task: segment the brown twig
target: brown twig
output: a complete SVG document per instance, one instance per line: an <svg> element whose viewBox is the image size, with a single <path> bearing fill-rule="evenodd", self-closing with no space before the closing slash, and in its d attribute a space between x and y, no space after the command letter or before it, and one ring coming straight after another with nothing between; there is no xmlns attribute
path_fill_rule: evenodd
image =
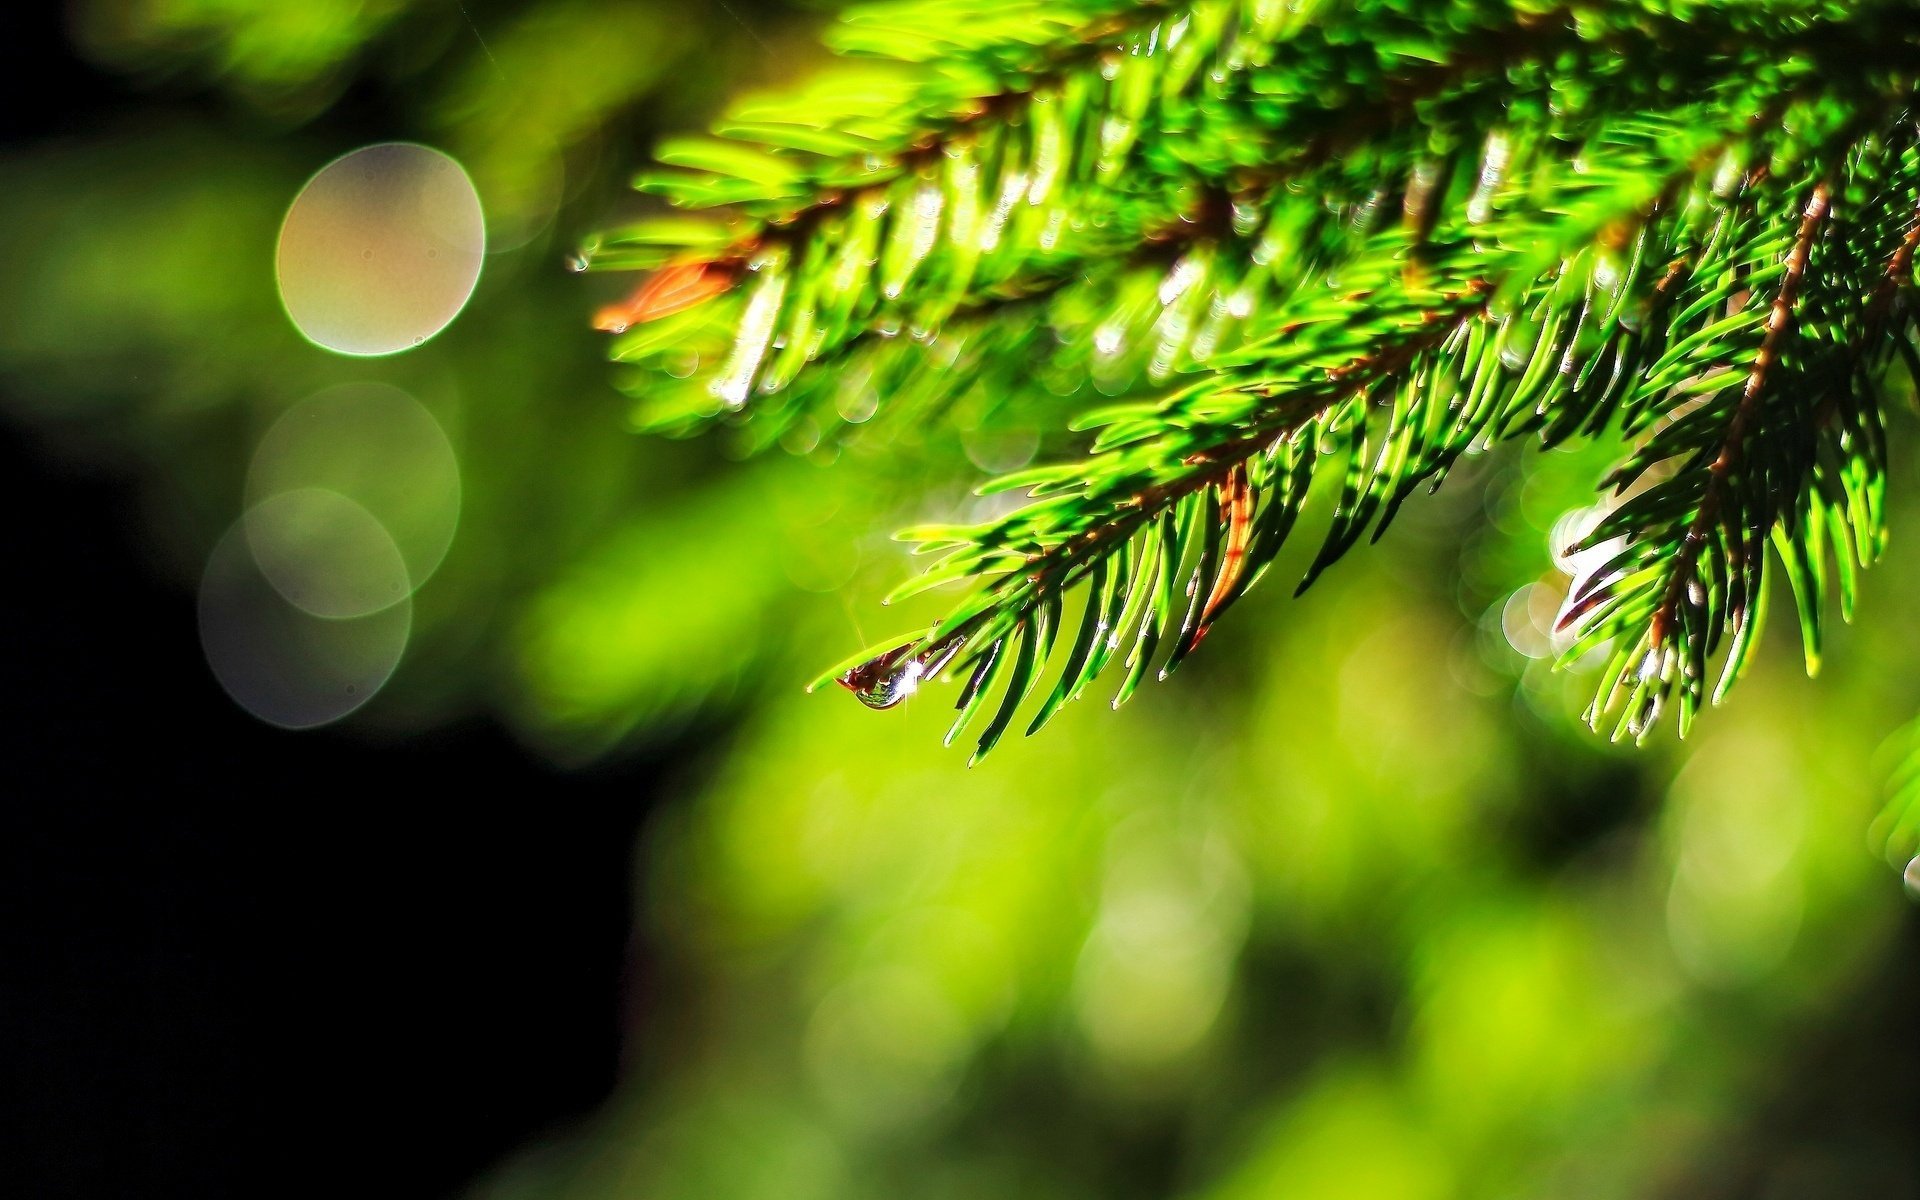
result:
<svg viewBox="0 0 1920 1200"><path fill-rule="evenodd" d="M1795 305L1816 234L1830 210L1831 190L1824 180L1815 186L1806 206L1771 306L1763 338L1707 479L1697 513L1691 521L1663 598L1650 619L1648 639L1650 651L1660 648L1674 630L1680 602L1689 584L1697 578L1699 560L1713 527L1721 518L1729 476L1743 456L1747 428L1757 415L1772 365L1779 359L1782 343L1795 320Z"/></svg>

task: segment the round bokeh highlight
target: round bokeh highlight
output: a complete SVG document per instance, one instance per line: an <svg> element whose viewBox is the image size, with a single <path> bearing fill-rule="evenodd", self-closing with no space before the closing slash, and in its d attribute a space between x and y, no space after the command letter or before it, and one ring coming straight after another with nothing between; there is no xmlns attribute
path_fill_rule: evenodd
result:
<svg viewBox="0 0 1920 1200"><path fill-rule="evenodd" d="M311 616L334 620L350 619L375 613L406 600L414 590L401 550L377 518L352 500L329 489L309 487L275 494L249 509L242 521L249 550L260 573L285 601Z"/></svg>
<svg viewBox="0 0 1920 1200"><path fill-rule="evenodd" d="M253 510L279 495L318 488L349 499L380 525L403 561L411 588L417 590L440 566L457 531L462 503L462 481L457 455L441 424L426 407L402 389L383 383L349 383L325 389L289 408L269 428L257 444L247 475L246 502Z"/></svg>
<svg viewBox="0 0 1920 1200"><path fill-rule="evenodd" d="M403 656L411 632L412 606L408 598L368 616L346 621L319 618L290 604L260 570L249 545L245 517L229 529L210 554L199 588L197 616L203 650L214 677L235 703L263 722L294 731L336 722L361 707L384 686Z"/></svg>
<svg viewBox="0 0 1920 1200"><path fill-rule="evenodd" d="M368 146L340 157L316 173L296 196L283 222L276 255L276 275L282 303L296 328L315 345L349 356L382 356L409 349L440 333L462 310L476 287L486 250L485 220L477 191L463 167L445 153L417 143L394 142Z"/></svg>

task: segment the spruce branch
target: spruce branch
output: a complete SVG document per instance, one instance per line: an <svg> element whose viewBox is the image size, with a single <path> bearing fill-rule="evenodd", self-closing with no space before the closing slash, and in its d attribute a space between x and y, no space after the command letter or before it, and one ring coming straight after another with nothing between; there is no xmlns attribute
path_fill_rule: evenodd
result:
<svg viewBox="0 0 1920 1200"><path fill-rule="evenodd" d="M1811 667L1830 590L1850 618L1858 570L1879 554L1884 481L1883 378L1896 351L1913 367L1913 257L1920 244L1920 164L1912 115L1920 24L1905 4L1764 0L1726 5L1272 4L1251 0L1018 7L916 50L902 30L973 4L922 0L862 11L851 47L916 63L926 74L905 104L827 80L786 108L742 109L720 127L729 141L668 148L662 157L695 169L649 183L698 217L646 222L601 239L596 265L649 269L614 346L665 428L684 431L730 412L762 441L886 407L925 419L957 403L1045 412L1046 396L1097 391L1134 399L1079 415L1088 454L1005 476L982 490L1025 492L1028 502L983 524L908 530L935 562L897 595L968 581L977 588L920 635L875 646L828 675L883 708L948 675L965 676L953 738L986 713L975 756L988 752L1032 697L1031 733L1111 667L1123 666L1116 705L1151 672L1168 675L1271 566L1324 479L1338 497L1302 589L1470 452L1525 435L1548 445L1617 430L1633 440L1587 546L1605 559L1568 594L1568 660L1605 659L1591 721L1642 737L1676 699L1682 733L1708 698L1709 663L1719 658L1718 700L1749 661L1774 571L1791 584Z"/></svg>
<svg viewBox="0 0 1920 1200"><path fill-rule="evenodd" d="M1518 14L1502 5L1453 4L1440 22L1384 6L1280 6L1245 0L1096 9L1047 54L1006 33L1027 6L981 25L1026 52L1010 59L992 39L947 49L958 80L943 75L908 103L886 105L884 127L854 142L834 142L873 121L872 96L859 91L808 92L777 121L756 105L718 127L732 141L671 142L663 159L704 169L651 174L641 181L680 206L735 214L732 220L650 221L605 235L581 261L614 268L706 266L743 289L694 327L622 340L615 357L640 366L698 344L705 370L683 387L642 375L643 424L680 433L799 389L766 415L769 441L791 421L832 408L805 394L805 376L902 331L932 341L957 313L980 314L1054 295L1070 280L1112 290L1114 263L1144 243L1188 240L1210 249L1223 194L1245 215L1264 211L1278 188L1343 197L1341 218L1358 221L1404 191L1413 221L1442 162L1511 114L1675 100L1699 64L1723 58L1752 35L1751 20L1686 21L1630 10L1572 21L1563 10ZM1188 282L1196 303L1249 305L1265 298L1231 275ZM624 331L647 314L648 281L601 326ZM1034 322L1036 337L1062 332L1045 311ZM928 14L918 9L883 25L904 29ZM1822 65L1814 55L1800 56L1803 71ZM800 142L777 131L809 130Z"/></svg>
<svg viewBox="0 0 1920 1200"><path fill-rule="evenodd" d="M1712 698L1722 699L1743 668L1764 617L1772 542L1795 596L1810 671L1818 667L1824 595L1838 576L1842 614L1850 620L1855 596L1854 568L1869 565L1883 545L1884 440L1880 380L1894 347L1887 325L1912 271L1913 217L1895 217L1917 195L1912 124L1902 120L1888 142L1858 145L1844 171L1855 186L1838 201L1825 180L1813 185L1783 259L1767 246L1741 276L1749 283L1775 278L1768 304L1751 303L1716 325L1717 369L1686 389L1688 405L1613 476L1621 488L1662 476L1602 522L1589 541L1625 540L1620 550L1573 592L1562 624L1585 628L1576 655L1610 638L1615 643L1590 720L1619 709L1615 734L1644 735L1677 688L1683 732L1704 701L1708 659L1726 637L1731 643Z"/></svg>
<svg viewBox="0 0 1920 1200"><path fill-rule="evenodd" d="M1266 570L1294 527L1320 472L1337 469L1344 478L1334 520L1302 588L1368 532L1378 533L1412 489L1439 476L1475 442L1531 425L1557 388L1632 377L1599 365L1626 345L1628 307L1652 309L1651 297L1636 294L1637 271L1619 264L1596 285L1596 251L1617 253L1636 237L1669 258L1688 244L1704 212L1661 210L1661 202L1712 153L1716 139L1695 120L1601 130L1574 159L1550 152L1519 163L1503 140L1489 154L1508 161L1507 189L1483 221L1462 213L1445 240L1416 242L1401 228L1383 234L1321 287L1301 289L1267 315L1269 334L1160 403L1097 414L1103 431L1084 462L1045 467L996 481L994 489L1029 488L1035 502L981 528L921 528L905 534L946 555L904 594L958 578L993 576L993 581L905 650L890 645L841 680L863 694L878 662L928 678L934 659L985 664L963 696L989 688L1006 662L1014 664L1001 703L1016 706L1034 685L1063 596L1123 544L1132 543L1131 600L1112 618L1119 583L1105 579L1083 606L1080 642L1104 641L1109 658L1128 626L1136 631L1116 705L1129 697L1164 648L1163 678L1191 652L1220 613ZM1593 313L1588 361L1579 361L1578 322L1536 332L1515 316L1539 307L1584 271L1584 289L1605 294L1604 311ZM1091 653L1074 656L1055 696L1078 695L1108 659ZM976 753L984 754L1006 726L990 721ZM880 693L890 703L899 693L890 678ZM999 644L1010 638L1022 652L1009 657ZM1053 699L1035 725L1059 707Z"/></svg>
<svg viewBox="0 0 1920 1200"><path fill-rule="evenodd" d="M1623 684L1631 687L1623 729L1637 735L1652 727L1678 671L1683 698L1683 729L1699 700L1706 661L1725 629L1738 641L1748 629L1756 597L1764 588L1764 544L1758 541L1775 523L1764 498L1743 496L1738 488L1757 454L1750 441L1764 435L1760 412L1790 328L1815 237L1831 209L1831 189L1824 181L1815 185L1788 251L1770 304L1763 310L1750 304L1738 314L1755 323L1766 313L1759 340L1731 406L1723 428L1709 428L1705 442L1671 479L1648 491L1636 508L1675 512L1667 493L1685 492L1684 515L1658 538L1640 530L1608 569L1615 578L1629 565L1643 576L1653 603L1640 638L1615 654L1612 682L1590 716L1595 722L1613 704ZM1611 633L1622 626L1617 617L1634 606L1633 589L1600 576L1588 582L1567 617L1608 614L1616 620L1592 619L1589 629ZM1636 458L1652 471L1651 455L1665 453L1673 438L1656 438ZM1647 571L1642 565L1650 545L1661 555L1659 570ZM1675 431L1709 423L1688 417L1674 423ZM1702 562L1712 544L1711 578L1703 577ZM1602 526L1607 534L1630 523L1623 519ZM1736 652L1729 663L1729 678L1744 657ZM1717 344L1728 345L1737 330L1725 330ZM1664 556L1678 533L1678 555ZM1729 365L1712 379L1740 374ZM1582 607L1603 595L1608 605ZM1710 600L1721 597L1719 609L1710 609Z"/></svg>
<svg viewBox="0 0 1920 1200"><path fill-rule="evenodd" d="M1192 104L1227 63L1285 34L1291 11L1281 5L1101 5L943 6L940 23L985 30L946 48L930 78L902 98L864 74L805 93L795 103L744 106L718 128L724 139L671 143L659 156L694 170L651 174L640 182L682 208L732 210L715 219L648 221L604 235L582 253L581 265L630 269L706 263L742 279L742 292L664 338L649 330L616 346L616 357L638 363L703 340L725 365L654 409L648 423L682 429L745 407L751 397L781 392L808 364L838 359L853 342L907 332L926 340L961 311L975 313L1053 290L1091 263L1125 255L1142 242L1166 237L1204 196L1187 183L1132 170L1137 131L1163 127L1158 106ZM853 48L877 54L887 42L862 37ZM902 51L919 58L919 42L902 42ZM892 23L912 25L912 9Z"/></svg>

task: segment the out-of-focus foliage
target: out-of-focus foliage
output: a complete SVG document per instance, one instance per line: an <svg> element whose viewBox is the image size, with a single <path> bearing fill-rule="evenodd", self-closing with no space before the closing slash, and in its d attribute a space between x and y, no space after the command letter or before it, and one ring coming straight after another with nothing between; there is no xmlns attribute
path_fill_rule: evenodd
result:
<svg viewBox="0 0 1920 1200"><path fill-rule="evenodd" d="M1036 371L985 321L961 343L891 338L865 368L832 376L777 437L794 454L725 462L713 443L630 436L630 400L608 386L588 317L621 289L564 262L584 231L657 219L624 185L639 140L707 118L740 89L803 86L808 15L749 4L504 4L343 6L342 40L316 41L280 3L90 2L75 20L88 51L148 92L70 123L63 138L0 151L0 386L20 435L137 484L159 567L187 588L242 507L249 456L277 416L328 385L370 379L404 388L439 419L460 462L461 520L446 561L415 597L414 636L397 677L353 722L372 738L490 710L542 754L610 765L644 741L691 743L674 799L647 828L639 913L661 970L635 1016L627 1081L604 1111L476 1182L486 1198L1222 1197L1616 1197L1730 1195L1794 1154L1821 1167L1806 1193L1903 1195L1920 1177L1910 1128L1873 1125L1783 1149L1758 1124L1800 1080L1809 1040L1854 1005L1910 914L1879 856L1899 839L1891 824L1866 837L1886 773L1873 751L1919 704L1920 657L1894 602L1920 588L1920 560L1892 553L1856 627L1829 629L1821 684L1799 677L1791 638L1764 637L1742 701L1682 746L1659 736L1639 754L1598 744L1579 725L1592 677L1550 669L1568 639L1554 627L1601 512L1588 485L1623 446L1464 452L1445 491L1410 504L1379 545L1294 602L1257 592L1183 669L1186 687L1148 690L1120 714L1069 706L1042 741L1011 741L976 770L933 747L952 712L925 695L882 715L800 689L834 647L937 620L937 596L873 605L907 565L884 531L935 512L972 524L1005 516L1008 499L971 488L1055 450L1053 419L1150 377L1170 260L1066 266L1049 314L1085 352ZM427 140L461 157L479 182L495 245L469 309L432 343L387 360L333 358L295 335L273 294L274 229L305 178L345 149L393 137ZM972 355L978 379L1017 380L1035 405L956 395L942 422L885 419L883 403L910 376ZM1117 357L1096 352L1105 311L1080 285L1110 269L1134 287ZM1305 524L1329 521L1341 480L1308 495ZM1303 574L1317 549L1296 538L1272 569Z"/></svg>
<svg viewBox="0 0 1920 1200"><path fill-rule="evenodd" d="M1195 686L1146 696L1116 744L1111 713L1068 710L1054 739L1016 743L975 771L914 745L938 733L946 714L911 705L894 728L849 705L781 705L745 728L710 789L657 827L646 871L652 938L672 950L688 1005L653 1011L623 1100L576 1140L500 1173L488 1197L1269 1196L1437 1197L1691 1194L1744 1154L1741 1124L1777 1087L1783 1052L1873 955L1894 890L1861 841L1876 795L1871 732L1911 694L1897 679L1835 665L1846 684L1830 706L1811 706L1812 685L1777 669L1757 676L1752 700L1706 728L1683 761L1669 743L1637 757L1596 748L1573 731L1577 698L1493 633L1494 653L1444 604L1408 598L1402 588L1430 573L1345 573L1255 635L1220 631L1230 667L1196 666ZM1846 1187L1904 1187L1918 1169L1903 1132L1871 1139L1817 1182ZM1912 654L1891 630L1844 653ZM1804 710L1808 726L1783 738L1782 715ZM1386 553L1420 559L1411 537ZM1416 518L1420 539L1449 540Z"/></svg>
<svg viewBox="0 0 1920 1200"><path fill-rule="evenodd" d="M409 0L313 0L299 4L267 5L245 0L85 0L73 6L73 28L80 47L104 64L157 77L210 73L253 104L273 113L309 113L323 106L347 80L347 64L409 8Z"/></svg>
<svg viewBox="0 0 1920 1200"><path fill-rule="evenodd" d="M1900 733L1890 744L1900 758L1893 782L1893 796L1875 824L1873 838L1880 844L1890 864L1904 869L1905 880L1910 888L1920 897L1920 722Z"/></svg>

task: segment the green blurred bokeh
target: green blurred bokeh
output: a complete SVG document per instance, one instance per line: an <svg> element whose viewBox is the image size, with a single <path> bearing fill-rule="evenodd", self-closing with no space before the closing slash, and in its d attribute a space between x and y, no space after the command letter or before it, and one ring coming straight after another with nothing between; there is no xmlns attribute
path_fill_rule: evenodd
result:
<svg viewBox="0 0 1920 1200"><path fill-rule="evenodd" d="M965 511L981 448L956 433L874 427L838 451L740 461L725 437L673 443L632 437L588 317L619 285L564 269L583 233L639 209L622 185L654 131L695 127L731 94L804 78L818 12L739 2L541 0L464 6L420 0L84 0L70 19L81 52L149 96L55 142L9 149L0 169L0 369L17 424L139 481L157 560L186 589L241 508L252 447L280 413L333 383L374 380L402 387L437 417L459 458L463 506L450 554L415 598L413 635L399 673L351 727L390 737L489 709L539 752L569 765L603 762L691 727L718 732L647 831L639 919L670 958L616 1101L578 1131L510 1158L476 1188L485 1197L1381 1197L1620 1197L1721 1194L1807 1039L1860 996L1910 918L1898 882L1866 842L1881 787L1880 743L1920 705L1920 657L1894 602L1920 588L1920 563L1897 541L1816 683L1802 677L1790 629L1776 628L1759 668L1689 742L1621 751L1578 726L1587 679L1550 670L1548 626L1565 584L1549 546L1605 452L1486 455L1298 602L1271 586L1242 606L1179 677L1116 714L1090 702L973 771L938 743L947 712L935 696L880 715L800 686L832 658L920 620L875 604L912 567L889 531ZM271 272L278 223L303 181L340 152L394 138L432 143L462 161L481 190L492 245L474 301L444 335L393 359L348 360L304 342L280 310ZM1920 1135L1870 1127L1797 1195L1907 1195L1920 1186Z"/></svg>

